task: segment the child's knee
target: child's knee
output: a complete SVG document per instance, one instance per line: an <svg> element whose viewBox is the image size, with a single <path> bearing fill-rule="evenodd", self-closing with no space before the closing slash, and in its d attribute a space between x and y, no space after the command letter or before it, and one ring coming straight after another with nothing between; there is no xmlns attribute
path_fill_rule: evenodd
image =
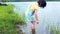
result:
<svg viewBox="0 0 60 34"><path fill-rule="evenodd" d="M32 23L31 27L33 30L35 28L33 24Z"/></svg>

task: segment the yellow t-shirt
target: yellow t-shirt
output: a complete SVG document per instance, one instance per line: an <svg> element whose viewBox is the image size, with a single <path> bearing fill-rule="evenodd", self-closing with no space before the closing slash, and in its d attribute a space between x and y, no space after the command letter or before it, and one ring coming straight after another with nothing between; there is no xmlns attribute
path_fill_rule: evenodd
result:
<svg viewBox="0 0 60 34"><path fill-rule="evenodd" d="M38 9L38 7L37 3L30 5L29 9L30 7L30 11L31 9L33 11Z"/></svg>

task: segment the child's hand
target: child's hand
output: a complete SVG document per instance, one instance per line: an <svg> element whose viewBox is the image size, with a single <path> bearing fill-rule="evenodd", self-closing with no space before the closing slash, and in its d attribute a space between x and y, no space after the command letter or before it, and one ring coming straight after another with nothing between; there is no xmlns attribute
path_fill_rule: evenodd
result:
<svg viewBox="0 0 60 34"><path fill-rule="evenodd" d="M37 24L39 24L39 21L36 21Z"/></svg>

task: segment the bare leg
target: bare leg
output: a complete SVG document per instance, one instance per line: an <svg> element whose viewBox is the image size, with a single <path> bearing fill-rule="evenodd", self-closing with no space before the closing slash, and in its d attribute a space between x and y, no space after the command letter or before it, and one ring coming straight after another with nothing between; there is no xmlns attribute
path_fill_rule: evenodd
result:
<svg viewBox="0 0 60 34"><path fill-rule="evenodd" d="M33 20L31 25L32 33L33 34L35 34L35 24Z"/></svg>

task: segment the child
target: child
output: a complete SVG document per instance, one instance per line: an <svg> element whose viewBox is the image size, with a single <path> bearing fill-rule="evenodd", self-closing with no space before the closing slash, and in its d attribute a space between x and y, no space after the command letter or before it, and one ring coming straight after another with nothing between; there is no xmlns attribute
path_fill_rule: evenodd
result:
<svg viewBox="0 0 60 34"><path fill-rule="evenodd" d="M29 16L27 17L29 21L30 19L31 23L31 27L32 31L35 30L35 23L39 24L37 23L39 23L37 12L38 7L44 8L45 6L46 8L46 1L44 0L39 0L38 2L29 6L29 9L27 13L29 13L27 15Z"/></svg>

